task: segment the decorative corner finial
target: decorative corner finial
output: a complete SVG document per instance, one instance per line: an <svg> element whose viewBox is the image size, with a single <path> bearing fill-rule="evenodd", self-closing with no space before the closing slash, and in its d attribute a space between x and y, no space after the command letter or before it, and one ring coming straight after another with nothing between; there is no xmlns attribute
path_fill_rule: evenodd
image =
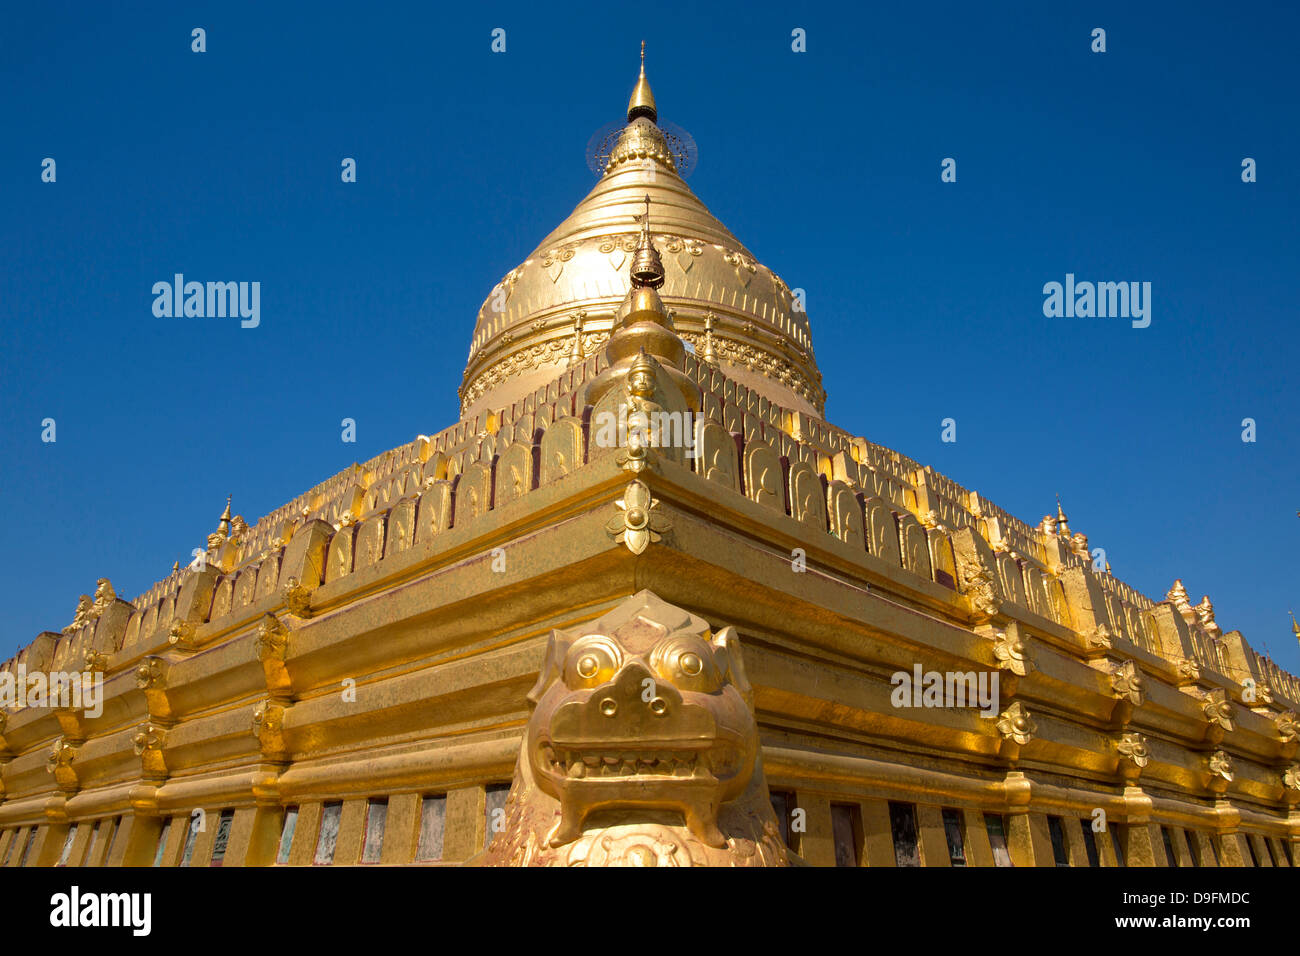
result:
<svg viewBox="0 0 1300 956"><path fill-rule="evenodd" d="M629 101L627 119L629 124L642 115L653 123L657 121L657 112L654 98L645 73L645 41L641 43L641 64L639 77Z"/></svg>
<svg viewBox="0 0 1300 956"><path fill-rule="evenodd" d="M1293 611L1291 612L1292 622L1292 628L1293 634L1300 642L1300 626L1297 622Z"/></svg>
<svg viewBox="0 0 1300 956"><path fill-rule="evenodd" d="M630 269L630 277L633 286L657 289L664 284L665 276L663 264L650 236L649 227L650 195L644 196L645 214L635 217L641 223L641 233Z"/></svg>
<svg viewBox="0 0 1300 956"><path fill-rule="evenodd" d="M1060 500L1059 493L1056 494L1057 505L1057 530L1059 534L1067 535L1071 532L1068 526L1068 519L1063 510Z"/></svg>
<svg viewBox="0 0 1300 956"><path fill-rule="evenodd" d="M207 548L210 552L220 547L229 538L231 527L231 496L228 495L226 506L220 518L217 530L207 536Z"/></svg>

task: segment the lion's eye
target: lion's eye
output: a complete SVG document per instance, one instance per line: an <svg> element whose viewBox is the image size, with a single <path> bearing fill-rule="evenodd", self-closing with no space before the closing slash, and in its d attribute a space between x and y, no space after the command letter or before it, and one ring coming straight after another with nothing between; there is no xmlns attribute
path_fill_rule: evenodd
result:
<svg viewBox="0 0 1300 956"><path fill-rule="evenodd" d="M651 666L663 678L671 681L681 690L709 693L715 692L720 687L720 678L710 652L705 644L697 639L678 637L658 646L651 654Z"/></svg>
<svg viewBox="0 0 1300 956"><path fill-rule="evenodd" d="M610 680L620 665L622 656L619 648L613 640L604 636L592 636L572 647L567 655L565 680L570 687L591 687Z"/></svg>

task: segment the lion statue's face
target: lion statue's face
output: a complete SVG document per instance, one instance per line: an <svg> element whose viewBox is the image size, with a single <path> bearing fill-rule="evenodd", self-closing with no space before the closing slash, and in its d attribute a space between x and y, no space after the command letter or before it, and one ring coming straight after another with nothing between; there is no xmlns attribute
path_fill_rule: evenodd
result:
<svg viewBox="0 0 1300 956"><path fill-rule="evenodd" d="M524 756L538 788L560 802L561 818L547 838L552 847L578 839L588 817L633 808L678 817L698 840L718 848L727 843L716 822L720 805L737 797L746 788L754 769L757 741L750 688L745 678L734 629L726 628L711 636L706 623L682 611L667 625L644 614L606 615L591 632L574 638L553 631L539 678L528 699L535 704L524 744Z"/></svg>

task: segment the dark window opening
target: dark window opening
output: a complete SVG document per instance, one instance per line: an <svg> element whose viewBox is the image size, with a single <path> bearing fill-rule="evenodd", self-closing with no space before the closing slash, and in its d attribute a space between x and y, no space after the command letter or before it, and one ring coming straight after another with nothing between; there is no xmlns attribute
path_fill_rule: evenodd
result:
<svg viewBox="0 0 1300 956"><path fill-rule="evenodd" d="M487 823L485 829L485 837L484 850L488 847L496 833L505 829L505 806L511 784L493 784L486 787L486 807Z"/></svg>
<svg viewBox="0 0 1300 956"><path fill-rule="evenodd" d="M1056 816L1048 816L1048 826L1053 852L1055 867L1066 867L1070 866L1069 856L1061 818Z"/></svg>
<svg viewBox="0 0 1300 956"><path fill-rule="evenodd" d="M217 867L223 866L224 857L226 853L233 821L234 809L227 809L222 811L219 819L217 832L214 841L213 852L209 865Z"/></svg>
<svg viewBox="0 0 1300 956"><path fill-rule="evenodd" d="M832 804L831 809L832 830L836 867L856 867L860 865L859 848L862 844L862 829L860 808L856 805L844 805Z"/></svg>
<svg viewBox="0 0 1300 956"><path fill-rule="evenodd" d="M950 860L950 865L954 867L963 867L968 866L965 853L962 815L960 810L945 807L942 811L945 837Z"/></svg>
<svg viewBox="0 0 1300 956"><path fill-rule="evenodd" d="M1117 866L1122 867L1126 866L1120 831L1120 825L1114 824L1109 826L1113 846L1116 858Z"/></svg>
<svg viewBox="0 0 1300 956"><path fill-rule="evenodd" d="M161 866L169 837L172 821L169 816L164 821L161 829L153 863L154 867Z"/></svg>
<svg viewBox="0 0 1300 956"><path fill-rule="evenodd" d="M1084 818L1080 821L1089 868L1096 868L1100 866L1099 850L1094 832L1092 828L1092 819Z"/></svg>
<svg viewBox="0 0 1300 956"><path fill-rule="evenodd" d="M416 859L420 862L436 861L442 859L444 834L446 795L431 795L423 797L421 811L421 824Z"/></svg>
<svg viewBox="0 0 1300 956"><path fill-rule="evenodd" d="M914 805L894 802L889 802L889 808L892 834L894 846L896 865L900 867L919 867L921 862Z"/></svg>
<svg viewBox="0 0 1300 956"><path fill-rule="evenodd" d="M288 864L290 857L290 852L299 814L299 806L288 806L286 810L276 858L276 864Z"/></svg>
<svg viewBox="0 0 1300 956"><path fill-rule="evenodd" d="M771 803L778 821L781 837L786 846L792 850L796 849L790 824L795 801L794 794L787 792L774 790L770 792Z"/></svg>
<svg viewBox="0 0 1300 956"><path fill-rule="evenodd" d="M364 831L365 835L361 863L377 863L381 861L383 841L385 832L388 803L387 798L372 798L367 801L366 819Z"/></svg>
<svg viewBox="0 0 1300 956"><path fill-rule="evenodd" d="M992 849L995 866L1001 867L1012 867L1013 863L1010 857L1005 836L1005 822L1002 814L985 813L984 816L986 828Z"/></svg>
<svg viewBox="0 0 1300 956"><path fill-rule="evenodd" d="M1254 841L1250 839L1250 835L1248 834L1244 836L1251 861L1251 866L1260 867L1260 862L1255 852Z"/></svg>
<svg viewBox="0 0 1300 956"><path fill-rule="evenodd" d="M1179 865L1177 855L1175 854L1172 834L1169 827L1162 825L1161 827L1162 837L1167 857L1167 865L1171 867L1175 867Z"/></svg>
<svg viewBox="0 0 1300 956"><path fill-rule="evenodd" d="M337 845L338 834L341 817L342 803L337 801L325 803L323 807L314 863L318 865L332 865Z"/></svg>

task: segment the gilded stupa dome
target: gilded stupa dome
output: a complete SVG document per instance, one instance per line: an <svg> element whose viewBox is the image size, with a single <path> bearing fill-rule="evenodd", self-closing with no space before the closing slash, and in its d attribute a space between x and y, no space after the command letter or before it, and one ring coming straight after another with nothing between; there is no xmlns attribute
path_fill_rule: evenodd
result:
<svg viewBox="0 0 1300 956"><path fill-rule="evenodd" d="M664 281L658 291L681 339L703 359L718 365L727 375L783 406L821 417L826 399L813 351L807 316L784 281L762 263L700 202L681 176L668 140L657 124L657 109L644 71L644 50L641 72L629 103L627 124L611 150L599 181L566 219L494 287L480 309L460 392L462 416L508 406L553 381L565 368L601 349L631 286L630 273L647 195L654 209L652 238L664 264Z"/></svg>

